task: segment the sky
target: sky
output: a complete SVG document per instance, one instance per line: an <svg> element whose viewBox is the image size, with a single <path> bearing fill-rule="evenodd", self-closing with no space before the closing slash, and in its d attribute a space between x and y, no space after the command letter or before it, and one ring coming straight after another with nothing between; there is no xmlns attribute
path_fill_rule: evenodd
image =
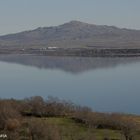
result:
<svg viewBox="0 0 140 140"><path fill-rule="evenodd" d="M106 25L114 25L123 28L140 29L140 0L0 0L0 35L4 35L4 34L20 32L21 31L34 29L38 27L43 27L59 25L72 20L77 20L93 24Z"/></svg>

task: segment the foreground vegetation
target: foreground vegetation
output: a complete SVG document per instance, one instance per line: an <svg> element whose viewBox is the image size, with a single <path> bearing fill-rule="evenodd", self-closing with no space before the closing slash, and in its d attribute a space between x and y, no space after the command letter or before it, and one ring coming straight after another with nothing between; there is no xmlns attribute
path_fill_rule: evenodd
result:
<svg viewBox="0 0 140 140"><path fill-rule="evenodd" d="M49 97L49 98L45 100L41 96L37 96L21 100L16 100L12 99L6 100L0 100L0 139L15 140L140 140L140 117L131 115L119 114L113 114L101 113L93 112L90 108L78 106L70 102L63 101L56 98ZM3 135L8 137L2 137Z"/></svg>

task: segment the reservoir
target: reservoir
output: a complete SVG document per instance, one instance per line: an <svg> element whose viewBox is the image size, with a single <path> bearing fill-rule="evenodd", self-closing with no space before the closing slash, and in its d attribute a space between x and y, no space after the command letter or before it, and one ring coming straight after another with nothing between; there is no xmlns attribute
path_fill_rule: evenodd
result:
<svg viewBox="0 0 140 140"><path fill-rule="evenodd" d="M102 57L56 57L46 56L24 55L0 55L0 98L13 98L20 99L29 97L34 96L41 96L46 99L48 96L57 97L66 100L71 101L78 105L87 106L93 109L93 111L104 112L114 112L136 114L140 115L140 111L139 107L140 103L140 57Z"/></svg>

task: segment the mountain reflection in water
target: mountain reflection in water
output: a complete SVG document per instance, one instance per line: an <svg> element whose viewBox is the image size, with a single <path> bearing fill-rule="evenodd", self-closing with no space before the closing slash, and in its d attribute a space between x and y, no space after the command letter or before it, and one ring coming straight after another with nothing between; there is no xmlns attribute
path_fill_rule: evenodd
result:
<svg viewBox="0 0 140 140"><path fill-rule="evenodd" d="M58 57L44 56L22 55L0 55L0 98L19 98L19 99L38 95L46 98L49 96L57 97L61 99L68 100L80 105L92 107L91 108L96 111L107 112L120 112L140 114L139 105L140 93L139 95L140 87L140 73L140 58L132 57L119 58L109 57L100 58L94 57L90 58L82 57Z"/></svg>
<svg viewBox="0 0 140 140"><path fill-rule="evenodd" d="M26 55L1 55L0 57L0 61L4 61L5 62L21 64L23 65L36 67L42 69L52 69L61 70L72 73L73 74L83 73L84 72L96 69L101 69L106 68L115 67L119 65L124 65L126 64L140 62L140 57L64 57L44 56Z"/></svg>

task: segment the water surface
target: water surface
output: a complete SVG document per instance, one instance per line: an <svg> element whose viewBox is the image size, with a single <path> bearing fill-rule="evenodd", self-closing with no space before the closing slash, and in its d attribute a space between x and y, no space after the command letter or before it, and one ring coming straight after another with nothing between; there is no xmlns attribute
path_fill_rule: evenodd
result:
<svg viewBox="0 0 140 140"><path fill-rule="evenodd" d="M0 55L0 98L23 98L38 95L45 97L52 96L62 99L70 100L77 104L91 107L94 111L109 112L120 112L140 114L139 106L140 94L140 58L129 58L91 58L69 57L54 57L40 56L18 55L10 55L4 56Z"/></svg>

